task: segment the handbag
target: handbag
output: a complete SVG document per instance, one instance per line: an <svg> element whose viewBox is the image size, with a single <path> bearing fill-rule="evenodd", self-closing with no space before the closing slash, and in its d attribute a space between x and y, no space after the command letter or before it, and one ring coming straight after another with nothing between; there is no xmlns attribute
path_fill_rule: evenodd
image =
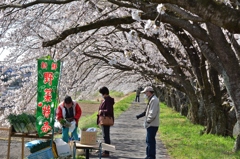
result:
<svg viewBox="0 0 240 159"><path fill-rule="evenodd" d="M103 115L104 116L99 116L99 125L106 126L113 126L114 124L113 117L111 117Z"/></svg>

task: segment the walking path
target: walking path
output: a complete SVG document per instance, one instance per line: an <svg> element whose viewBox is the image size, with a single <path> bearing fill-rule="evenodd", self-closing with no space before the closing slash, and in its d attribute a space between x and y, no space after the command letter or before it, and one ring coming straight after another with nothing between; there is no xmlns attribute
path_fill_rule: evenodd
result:
<svg viewBox="0 0 240 159"><path fill-rule="evenodd" d="M131 107L126 111L121 114L116 120L115 118L115 122L114 126L112 126L110 130L111 144L116 146L116 151L114 152L110 152L110 159L143 159L146 157L145 153L146 149L146 145L145 141L146 135L146 130L143 126L144 117L137 120L135 116L138 114L142 113L146 106L146 103L141 102L139 103L133 102ZM156 159L170 159L170 158L167 153L167 151L165 147L159 138L159 134L157 134L157 140L156 147L157 149L156 154ZM91 154L90 159L96 159L99 158L95 155L92 155Z"/></svg>
<svg viewBox="0 0 240 159"><path fill-rule="evenodd" d="M131 107L126 111L122 113L119 117L115 119L115 124L111 127L110 134L112 145L115 145L116 151L110 153L110 157L105 159L144 159L146 155L145 154L146 142L145 144L146 133L146 129L143 128L144 117L137 120L135 115L142 113L146 106L146 103L142 102L139 103L133 102ZM156 147L157 151L156 159L170 159L165 148L163 144L159 138L159 133L156 138L158 138ZM21 149L21 142L12 140L11 145L11 159L20 159ZM7 140L0 140L0 159L5 159L7 152ZM92 152L89 159L100 159L96 153ZM28 156L30 154L29 150L25 147L25 156Z"/></svg>

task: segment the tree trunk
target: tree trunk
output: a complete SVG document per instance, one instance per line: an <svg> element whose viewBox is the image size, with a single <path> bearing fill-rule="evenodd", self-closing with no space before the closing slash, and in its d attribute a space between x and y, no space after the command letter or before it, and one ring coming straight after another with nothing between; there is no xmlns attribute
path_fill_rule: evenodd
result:
<svg viewBox="0 0 240 159"><path fill-rule="evenodd" d="M192 123L197 124L199 123L198 111L199 105L198 101L195 97L195 94L189 94L188 96L190 100L189 108L187 109L189 109L187 117L191 120Z"/></svg>
<svg viewBox="0 0 240 159"><path fill-rule="evenodd" d="M166 102L167 100L167 105L172 108L171 98L170 97L170 93L168 89L166 100L167 98Z"/></svg>
<svg viewBox="0 0 240 159"><path fill-rule="evenodd" d="M190 102L188 111L188 115L189 121L190 119L192 123L197 124L199 123L198 113L199 105L198 100L196 96L193 88L190 82L183 72L183 70L179 67L172 67L173 70L176 75L176 77L179 81L183 87L187 96L189 97L189 102ZM174 66L178 66L178 62L176 60L173 55L169 54L169 53L168 49L164 47L164 46L159 40L156 36L155 38L147 37L147 36L143 38L145 38L150 41L154 43L157 47L159 51L164 57L168 62L170 65ZM169 99L168 102L170 102Z"/></svg>
<svg viewBox="0 0 240 159"><path fill-rule="evenodd" d="M179 104L178 104L176 96L176 91L173 89L171 89L170 92L170 97L172 106L175 111L179 112L180 110Z"/></svg>
<svg viewBox="0 0 240 159"><path fill-rule="evenodd" d="M240 150L240 135L238 135L235 141L235 142L234 146L233 151L236 152Z"/></svg>
<svg viewBox="0 0 240 159"><path fill-rule="evenodd" d="M225 111L228 113L226 114L227 118L227 123L226 136L234 137L233 136L233 129L236 122L237 122L236 115L235 111L233 107L231 108L229 107L231 106L227 107L230 108Z"/></svg>
<svg viewBox="0 0 240 159"><path fill-rule="evenodd" d="M234 109L235 107L237 121L240 122L240 71L240 67L236 55L231 48L224 35L222 32L221 28L215 26L211 24L207 24L207 25L209 32L211 38L214 39L211 44L211 46L215 49L213 50L217 53L218 59L218 60L221 64L221 69L219 68L215 68L219 73L220 71L224 79L224 82L226 86L228 92L234 104ZM234 149L237 151L239 150L239 136L236 140L236 145ZM216 56L213 54L206 54L205 56L211 59L211 56ZM212 65L213 64L217 63L215 61L211 61Z"/></svg>
<svg viewBox="0 0 240 159"><path fill-rule="evenodd" d="M188 99L185 94L184 94L181 92L177 90L176 92L176 96L178 101L178 104L180 108L180 110L179 110L181 115L186 116L187 116L188 112L188 107L189 103Z"/></svg>
<svg viewBox="0 0 240 159"><path fill-rule="evenodd" d="M208 76L207 74L206 67L201 67L201 69L203 80L203 85L204 89L201 91L204 102L205 109L207 113L206 114L207 122L206 133L221 135L225 136L226 134L226 127L227 129L226 118L225 113L221 104L221 97L219 81L218 76L218 72L210 66L209 72L209 76L210 80L208 80ZM206 61L204 57L202 57L202 66L204 66Z"/></svg>

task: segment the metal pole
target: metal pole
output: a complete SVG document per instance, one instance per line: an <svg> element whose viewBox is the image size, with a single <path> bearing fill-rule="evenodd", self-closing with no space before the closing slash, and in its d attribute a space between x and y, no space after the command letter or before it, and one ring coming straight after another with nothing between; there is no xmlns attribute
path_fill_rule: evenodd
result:
<svg viewBox="0 0 240 159"><path fill-rule="evenodd" d="M99 159L101 159L102 153L102 142L100 142L99 147Z"/></svg>
<svg viewBox="0 0 240 159"><path fill-rule="evenodd" d="M73 159L75 159L76 153L76 143L74 139L74 141L73 144L74 142L73 147Z"/></svg>

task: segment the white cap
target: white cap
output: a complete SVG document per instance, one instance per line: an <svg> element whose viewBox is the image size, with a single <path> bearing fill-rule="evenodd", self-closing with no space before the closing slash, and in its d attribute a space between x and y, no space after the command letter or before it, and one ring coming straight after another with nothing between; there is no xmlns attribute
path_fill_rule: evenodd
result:
<svg viewBox="0 0 240 159"><path fill-rule="evenodd" d="M148 86L140 93L144 93L150 91L148 92L153 92L154 91L152 87L151 86Z"/></svg>

